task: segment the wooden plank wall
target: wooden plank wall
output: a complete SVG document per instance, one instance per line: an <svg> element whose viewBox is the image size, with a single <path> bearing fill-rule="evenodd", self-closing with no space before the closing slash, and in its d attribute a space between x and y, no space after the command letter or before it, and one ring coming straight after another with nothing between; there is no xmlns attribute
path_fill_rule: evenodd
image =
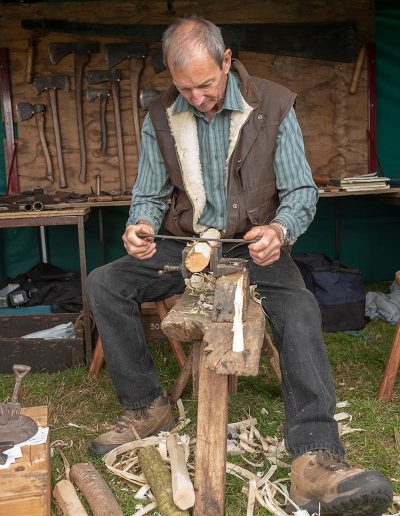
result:
<svg viewBox="0 0 400 516"><path fill-rule="evenodd" d="M283 2L276 0L224 0L217 2L210 0L199 2L188 0L174 0L175 16L168 12L165 1L138 1L132 2L43 3L0 6L0 46L9 47L14 109L18 101L50 104L46 95L37 97L32 84L25 83L25 70L27 50L30 33L20 28L20 20L46 18L101 23L171 23L175 17L195 13L219 23L250 23L356 21L359 44L373 40L373 0L356 0L352 2L315 0L311 3L298 0ZM239 58L251 73L284 84L298 93L296 109L303 131L308 158L316 176L342 176L367 172L367 143L366 132L368 116L366 63L363 68L356 96L348 93L354 64L245 52L239 52ZM35 46L34 75L65 74L70 77L71 91L58 93L59 111L65 165L69 191L88 193L95 188L95 176L100 173L103 191L119 191L119 176L113 107L111 98L107 105L107 116L109 147L108 155L104 158L100 152L99 102L88 103L84 97L83 108L88 160L88 181L83 185L79 180L79 150L74 96L73 57L68 55L56 65L51 64L48 57L48 44L59 41L94 40L100 43L100 53L93 55L87 69L106 68L103 43L122 41L117 38L86 37L52 33L37 39ZM46 180L45 163L38 136L34 119L18 125L19 136L17 157L21 191L39 187L50 193L59 189L55 142L49 105L46 115L46 138L49 146L56 180L53 184ZM133 185L137 172L137 156L131 112L131 102L127 59L118 66L122 71L123 78L120 84L124 146L128 188ZM167 71L156 76L148 56L140 85L164 90L171 81ZM146 113L141 111L141 119Z"/></svg>

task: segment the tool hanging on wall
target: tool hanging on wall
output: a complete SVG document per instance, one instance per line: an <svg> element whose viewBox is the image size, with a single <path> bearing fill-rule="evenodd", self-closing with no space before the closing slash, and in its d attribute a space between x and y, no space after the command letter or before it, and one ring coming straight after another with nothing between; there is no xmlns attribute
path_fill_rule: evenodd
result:
<svg viewBox="0 0 400 516"><path fill-rule="evenodd" d="M105 45L105 50L106 62L111 69L125 59L129 59L130 69L130 79L132 107L134 127L138 158L140 153L140 127L138 107L138 88L140 76L144 67L144 62L147 52L147 45L143 43L113 43Z"/></svg>
<svg viewBox="0 0 400 516"><path fill-rule="evenodd" d="M7 194L19 193L19 189L18 174L16 156L16 145L14 133L14 125L13 121L11 87L9 64L9 54L7 48L0 48L0 78L1 88L2 110L6 138L5 143L5 157L7 189Z"/></svg>
<svg viewBox="0 0 400 516"><path fill-rule="evenodd" d="M160 96L161 92L157 90L149 88L144 88L140 90L139 97L140 104L142 109L147 111L150 103L152 100Z"/></svg>
<svg viewBox="0 0 400 516"><path fill-rule="evenodd" d="M89 62L91 54L98 52L98 42L85 41L83 42L78 42L54 43L49 45L48 50L51 63L56 64L66 56L72 53L74 57L75 95L78 131L80 154L80 171L79 178L82 183L86 183L87 175L87 162L82 109L82 87L83 67Z"/></svg>
<svg viewBox="0 0 400 516"><path fill-rule="evenodd" d="M17 104L16 109L18 118L20 122L26 121L30 119L34 116L36 123L39 136L46 163L46 177L49 181L54 182L53 172L52 167L50 156L45 136L44 124L45 120L44 116L45 112L45 104L32 104L25 102L21 102Z"/></svg>
<svg viewBox="0 0 400 516"><path fill-rule="evenodd" d="M110 90L107 88L98 88L88 87L86 90L87 101L91 102L98 98L100 102L100 115L101 137L101 154L106 156L107 152L107 139L106 116L106 107L107 101L110 95Z"/></svg>
<svg viewBox="0 0 400 516"><path fill-rule="evenodd" d="M126 193L127 189L125 167L123 141L119 94L119 83L122 77L122 74L120 70L114 68L110 70L91 70L87 72L87 80L89 84L100 84L108 81L111 85L114 108L115 119L118 157L120 184L120 189L122 194Z"/></svg>
<svg viewBox="0 0 400 516"><path fill-rule="evenodd" d="M69 91L69 80L67 76L54 76L39 77L35 77L33 84L37 95L40 95L44 92L48 92L52 114L55 139L58 165L59 169L59 184L61 188L67 187L63 159L59 118L57 104L57 97L56 90L61 89L59 90Z"/></svg>

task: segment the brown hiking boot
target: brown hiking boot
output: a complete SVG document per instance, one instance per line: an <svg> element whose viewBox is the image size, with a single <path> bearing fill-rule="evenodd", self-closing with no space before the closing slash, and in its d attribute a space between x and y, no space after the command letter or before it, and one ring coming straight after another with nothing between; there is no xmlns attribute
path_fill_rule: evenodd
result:
<svg viewBox="0 0 400 516"><path fill-rule="evenodd" d="M324 450L319 450L300 456L293 461L291 472L291 482L290 497L300 508L305 509L311 514L315 512L319 513L320 504L320 515L331 514L345 516L381 516L392 503L392 487L390 481L378 471L368 471L352 467L330 451ZM287 509L289 513L296 510L289 502Z"/></svg>
<svg viewBox="0 0 400 516"><path fill-rule="evenodd" d="M161 431L167 431L173 428L175 421L172 415L167 392L163 391L160 396L147 406L139 409L127 410L123 413L113 429L97 437L90 445L89 450L93 455L102 456L109 451L123 444L155 434L157 434Z"/></svg>

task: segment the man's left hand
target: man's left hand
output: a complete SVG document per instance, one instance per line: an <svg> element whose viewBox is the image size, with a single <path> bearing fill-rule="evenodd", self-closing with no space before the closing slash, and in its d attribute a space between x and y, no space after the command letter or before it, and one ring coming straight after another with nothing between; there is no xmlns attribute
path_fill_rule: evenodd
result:
<svg viewBox="0 0 400 516"><path fill-rule="evenodd" d="M244 239L249 240L260 238L257 242L249 245L249 252L251 257L255 263L261 266L265 266L270 265L279 259L281 248L284 242L283 234L280 228L274 225L265 225L263 226L257 226L253 228L244 235Z"/></svg>

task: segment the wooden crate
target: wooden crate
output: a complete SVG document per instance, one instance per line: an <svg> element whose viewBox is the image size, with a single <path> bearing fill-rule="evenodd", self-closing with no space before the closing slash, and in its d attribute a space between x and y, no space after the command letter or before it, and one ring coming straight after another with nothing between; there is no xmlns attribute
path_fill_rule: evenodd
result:
<svg viewBox="0 0 400 516"><path fill-rule="evenodd" d="M36 315L0 315L0 353L2 357L0 364L0 373L11 373L13 364L20 363L30 365L32 372L57 372L76 365L84 363L84 353L83 334L81 326L76 328L76 337L72 339L20 339L23 335L70 322L75 322L79 314L73 313L58 313L60 314Z"/></svg>
<svg viewBox="0 0 400 516"><path fill-rule="evenodd" d="M8 468L0 470L0 516L45 516L50 515L50 449L48 436L47 443L22 447L23 456ZM32 418L42 427L48 426L48 415L46 406L22 408L23 414Z"/></svg>

